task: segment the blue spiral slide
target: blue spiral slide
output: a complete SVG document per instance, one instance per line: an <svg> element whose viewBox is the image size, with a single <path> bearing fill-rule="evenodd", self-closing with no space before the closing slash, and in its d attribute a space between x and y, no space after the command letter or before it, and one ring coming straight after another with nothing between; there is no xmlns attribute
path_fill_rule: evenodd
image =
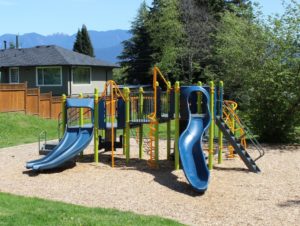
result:
<svg viewBox="0 0 300 226"><path fill-rule="evenodd" d="M93 125L86 125L82 127L67 127L64 136L57 146L46 156L38 160L31 161L26 163L26 168L31 169L35 171L42 170L51 169L59 167L64 163L72 159L81 152L88 146L91 141L93 137ZM67 100L67 108L75 107L76 108L84 107L89 108L93 110L93 99L73 99L71 98Z"/></svg>
<svg viewBox="0 0 300 226"><path fill-rule="evenodd" d="M187 126L181 135L179 139L179 149L182 166L184 172L187 179L193 188L198 192L204 192L207 190L209 179L210 174L207 165L204 152L203 154L202 141L203 135L208 128L210 124L211 120L208 103L209 103L209 95L205 89L198 86L192 87L187 87L183 90L182 94L185 101L182 103L182 107L188 110L189 117L189 121ZM205 105L207 109L205 114L192 114L189 105L189 99L192 93L196 92L202 92L204 100Z"/></svg>

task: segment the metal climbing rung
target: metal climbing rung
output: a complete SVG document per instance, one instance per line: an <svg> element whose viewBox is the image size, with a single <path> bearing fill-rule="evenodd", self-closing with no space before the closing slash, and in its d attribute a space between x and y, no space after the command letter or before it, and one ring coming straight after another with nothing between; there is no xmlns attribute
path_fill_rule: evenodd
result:
<svg viewBox="0 0 300 226"><path fill-rule="evenodd" d="M150 118L149 131L149 138L148 142L145 142L145 149L147 149L147 153L148 153L150 157L148 161L149 166L154 168L155 166L156 168L155 155L155 139L156 125L157 121L156 121L155 117L148 117Z"/></svg>

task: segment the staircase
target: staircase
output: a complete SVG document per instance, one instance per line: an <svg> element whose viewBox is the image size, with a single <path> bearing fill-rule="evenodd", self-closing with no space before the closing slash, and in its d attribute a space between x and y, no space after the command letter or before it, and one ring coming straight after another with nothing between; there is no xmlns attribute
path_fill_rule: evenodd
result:
<svg viewBox="0 0 300 226"><path fill-rule="evenodd" d="M230 129L220 116L218 116L215 118L216 124L223 133L226 138L233 147L236 153L240 156L242 160L251 172L255 172L256 173L260 172L260 170L253 159L250 156L245 149L235 137L233 133L232 133Z"/></svg>
<svg viewBox="0 0 300 226"><path fill-rule="evenodd" d="M216 116L215 121L216 124L223 133L225 137L234 149L251 172L259 173L260 171L259 167L256 165L256 161L264 155L264 150L251 132L238 116L235 111L230 105L225 103L223 106L223 118L219 116ZM252 143L253 147L255 147L259 154L257 158L253 160L246 150L247 147L246 142L246 137ZM234 120L237 125L237 129L232 124L230 118ZM236 137L235 134L236 130L239 130L239 137Z"/></svg>

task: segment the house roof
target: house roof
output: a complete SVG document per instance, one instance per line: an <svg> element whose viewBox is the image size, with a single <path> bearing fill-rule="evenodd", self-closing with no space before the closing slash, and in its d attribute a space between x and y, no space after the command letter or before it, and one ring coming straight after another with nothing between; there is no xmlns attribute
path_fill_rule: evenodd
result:
<svg viewBox="0 0 300 226"><path fill-rule="evenodd" d="M14 49L10 49L0 50L0 67L10 67L33 66L55 66L59 65L86 66L90 66L109 67L113 68L118 67L117 65L99 60L95 58L82 54L53 45L48 45L46 46L38 46L31 48Z"/></svg>

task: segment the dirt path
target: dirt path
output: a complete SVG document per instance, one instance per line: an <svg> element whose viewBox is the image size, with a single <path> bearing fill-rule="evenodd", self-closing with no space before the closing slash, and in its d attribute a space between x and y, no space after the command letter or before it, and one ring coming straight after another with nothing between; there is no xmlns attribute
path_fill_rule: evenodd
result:
<svg viewBox="0 0 300 226"><path fill-rule="evenodd" d="M106 155L100 155L101 162L98 166L88 162L93 156L88 155L79 163L72 167L63 170L36 175L27 171L24 167L26 161L38 158L37 149L37 144L24 145L0 150L0 192L6 192L21 195L32 196L88 206L115 208L145 214L157 215L177 220L190 225L299 225L300 219L300 148L293 147L281 149L268 147L265 157L257 162L262 170L262 174L249 173L239 158L227 160L220 166L216 165L211 174L211 179L208 190L204 195L200 196L193 192L187 183L182 171L173 171L173 163L164 159L165 149L165 142L160 143L162 157L159 170L150 170L144 160L133 159L128 167L125 167L125 163L120 150L116 162L117 167L113 169L110 166L110 157ZM136 144L132 141L132 150L137 149ZM132 151L132 156L136 158L137 152ZM86 153L92 150L91 145Z"/></svg>

